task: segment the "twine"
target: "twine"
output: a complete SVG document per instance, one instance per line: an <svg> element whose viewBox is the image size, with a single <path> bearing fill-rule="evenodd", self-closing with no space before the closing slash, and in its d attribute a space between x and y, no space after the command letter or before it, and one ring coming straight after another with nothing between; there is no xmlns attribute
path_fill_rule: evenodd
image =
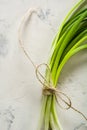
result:
<svg viewBox="0 0 87 130"><path fill-rule="evenodd" d="M42 85L42 91L43 95L48 96L52 96L53 94L56 98L57 103L62 109L66 109L66 110L70 109L70 108L78 113L87 121L87 117L80 111L74 107L73 108L72 103L70 99L67 95L68 94L63 93L63 92L58 90L58 88L54 88L54 85L53 87L50 81L48 82L47 80L42 74L39 70L40 67L44 65L48 70L50 74L50 80L52 80L51 77L51 71L49 66L45 63L40 64L36 66L35 64L26 50L24 46L24 44L22 38L22 33L23 25L25 25L26 21L29 20L32 14L35 13L37 14L37 9L33 8L32 8L28 10L23 17L23 18L19 27L18 34L19 37L18 37L20 45L24 53L28 59L32 64L35 70L35 73L38 80ZM62 106L60 102L61 100L63 104L64 102L66 106L67 107ZM42 78L43 80L43 81L41 80ZM63 98L64 96L65 98L65 99Z"/></svg>

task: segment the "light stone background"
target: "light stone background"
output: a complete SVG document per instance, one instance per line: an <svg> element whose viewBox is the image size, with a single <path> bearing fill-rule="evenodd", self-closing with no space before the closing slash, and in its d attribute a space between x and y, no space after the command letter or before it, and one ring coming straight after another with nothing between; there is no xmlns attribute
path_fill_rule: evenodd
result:
<svg viewBox="0 0 87 130"><path fill-rule="evenodd" d="M36 130L38 122L39 115L40 109L41 93L41 89L40 85L35 76L34 69L31 64L27 59L20 48L18 41L18 28L22 17L28 8L35 7L33 8L39 7L38 14L34 14L31 19L31 21L27 26L25 33L24 31L24 35L25 47L26 45L31 56L37 65L43 62L46 62L49 55L50 46L60 24L67 13L70 9L78 0L74 1L75 0L0 0L0 130ZM64 67L60 77L59 84L59 89L66 93L70 97L72 101L74 106L84 113L87 117L87 50L86 50L72 57L69 61ZM63 130L87 130L87 122L77 113L72 110L65 111L58 107L58 115L61 125L63 126Z"/></svg>

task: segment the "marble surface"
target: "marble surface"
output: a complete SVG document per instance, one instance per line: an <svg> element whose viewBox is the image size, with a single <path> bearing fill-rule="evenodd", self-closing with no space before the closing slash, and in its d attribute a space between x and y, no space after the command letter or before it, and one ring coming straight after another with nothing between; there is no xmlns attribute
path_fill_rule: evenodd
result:
<svg viewBox="0 0 87 130"><path fill-rule="evenodd" d="M21 18L24 14L28 8L35 7L33 8L39 7L38 14L34 14L31 19L25 31L24 36L25 46L27 46L30 55L36 64L39 64L47 61L47 59L52 41L62 20L69 10L78 0L74 1L74 0L21 0L0 0L0 130L36 130L39 116L41 99L41 89L40 85L35 76L34 69L31 64L27 59L20 48L18 41L18 29L20 22ZM64 67L60 77L59 84L59 89L66 93L70 97L72 101L74 106L84 113L87 117L87 55L86 50L72 57L69 61ZM58 116L62 126L63 126L63 130L87 130L87 122L77 113L71 110L66 111L58 107Z"/></svg>

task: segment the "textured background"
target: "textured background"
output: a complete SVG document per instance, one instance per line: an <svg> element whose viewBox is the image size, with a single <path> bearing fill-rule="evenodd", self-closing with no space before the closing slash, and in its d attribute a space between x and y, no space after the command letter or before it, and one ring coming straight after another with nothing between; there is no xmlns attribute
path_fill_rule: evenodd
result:
<svg viewBox="0 0 87 130"><path fill-rule="evenodd" d="M0 130L36 130L37 125L39 116L40 109L41 93L41 89L40 85L36 79L34 69L31 64L27 59L20 48L18 41L18 28L22 17L28 8L35 7L33 8L39 7L38 14L34 14L31 19L24 33L24 40L29 52L31 56L37 65L43 62L46 62L48 57L51 44L54 37L58 29L58 28L64 17L70 9L78 0L74 1L75 0L0 0ZM87 58L87 52L86 50L71 58L67 64L65 65L60 77L59 84L59 89L68 94L72 101L74 106L87 115ZM64 130L87 130L87 125L84 119L77 113L71 110L63 110L58 107L58 116L62 126Z"/></svg>

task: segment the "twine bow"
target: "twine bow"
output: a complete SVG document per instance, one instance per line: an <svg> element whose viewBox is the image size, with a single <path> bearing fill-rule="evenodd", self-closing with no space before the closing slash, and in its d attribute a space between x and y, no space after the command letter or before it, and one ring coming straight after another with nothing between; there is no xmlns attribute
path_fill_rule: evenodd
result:
<svg viewBox="0 0 87 130"><path fill-rule="evenodd" d="M39 64L36 68L36 76L38 80L43 86L43 94L47 96L51 95L55 95L57 103L62 109L66 109L67 110L71 108L72 109L81 115L82 115L85 120L87 120L87 118L84 114L74 107L72 105L71 99L66 95L68 94L63 93L63 92L58 90L58 88L56 88L52 87L51 81L48 82L44 76L40 73L39 68L43 65L45 65L47 68L50 74L50 81L51 79L51 72L49 66L47 64L43 63L44 64ZM67 107L62 106L60 102L61 100L63 104L64 102L66 106ZM43 81L41 80L42 77ZM40 77L41 75L41 78Z"/></svg>
<svg viewBox="0 0 87 130"><path fill-rule="evenodd" d="M72 109L78 113L87 121L87 117L81 112L79 110L72 106L72 103L70 99L67 95L68 94L63 93L63 92L58 90L58 88L53 87L51 82L52 80L51 76L51 72L50 68L47 64L43 63L44 64L38 64L40 65L36 66L26 50L25 50L23 41L22 40L21 31L22 33L23 24L25 23L26 19L26 18L30 18L31 14L33 13L37 13L36 9L31 8L31 10L30 8L24 16L20 25L18 33L19 35L19 42L22 49L24 53L28 59L32 64L35 69L35 73L38 80L42 85L43 87L42 86L42 91L45 96L50 96L54 95L56 98L57 103L62 109L66 109L67 110L71 108ZM49 73L49 81L47 81L47 79L42 74L39 70L39 69L42 65L46 66L47 69ZM59 102L61 101L63 103L65 103L66 107L65 107Z"/></svg>
<svg viewBox="0 0 87 130"><path fill-rule="evenodd" d="M68 109L71 108L71 101L69 97L64 93L63 92L58 90L58 88L53 87L51 82L52 78L50 69L48 65L44 63L41 64L39 64L36 68L36 72L35 70L36 76L38 80L42 85L43 86L42 91L43 95L47 96L54 95L55 95L56 99L57 102L60 107L64 109ZM47 81L47 79L43 76L39 70L40 67L44 65L45 67L46 65L46 67L49 72L48 71L50 78L49 79L51 80ZM59 103L59 99L64 103L68 106L66 107L62 106L60 102ZM66 100L62 98L62 96L66 98ZM42 81L41 79L42 77Z"/></svg>

